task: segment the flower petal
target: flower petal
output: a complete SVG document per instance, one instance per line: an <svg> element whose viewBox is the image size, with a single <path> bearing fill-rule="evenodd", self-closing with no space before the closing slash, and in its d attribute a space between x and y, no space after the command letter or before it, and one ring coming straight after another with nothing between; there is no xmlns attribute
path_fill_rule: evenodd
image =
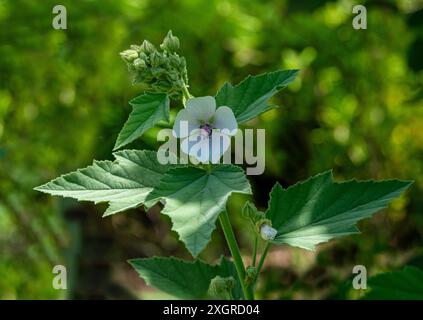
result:
<svg viewBox="0 0 423 320"><path fill-rule="evenodd" d="M189 136L195 129L199 128L200 124L187 109L183 109L178 112L178 113L175 120L173 128L173 135L178 138L184 138Z"/></svg>
<svg viewBox="0 0 423 320"><path fill-rule="evenodd" d="M201 129L196 129L193 134L192 134L181 141L181 151L187 154L196 158L199 162L204 163L219 163L219 160L229 147L231 142L231 138L229 135L223 134L218 130L213 130L211 135L209 136L205 130Z"/></svg>
<svg viewBox="0 0 423 320"><path fill-rule="evenodd" d="M231 136L235 135L237 131L238 125L235 117L233 112L229 107L225 106L220 106L216 111L214 117L214 126L216 129L220 129L222 132Z"/></svg>
<svg viewBox="0 0 423 320"><path fill-rule="evenodd" d="M214 97L210 96L203 96L205 97L200 97L188 99L186 103L186 109L191 115L195 119L202 122L208 122L213 116L216 110L216 102Z"/></svg>
<svg viewBox="0 0 423 320"><path fill-rule="evenodd" d="M210 154L209 150L210 140L206 135L202 134L200 130L196 130L195 133L186 138L181 141L181 151L187 154L196 158L200 162L204 163L208 163L209 161Z"/></svg>
<svg viewBox="0 0 423 320"><path fill-rule="evenodd" d="M217 130L213 130L212 134L210 137L210 145L209 143L210 150L209 161L214 164L219 162L219 161L222 156L226 151L230 145L231 143L231 139L229 135L223 134Z"/></svg>

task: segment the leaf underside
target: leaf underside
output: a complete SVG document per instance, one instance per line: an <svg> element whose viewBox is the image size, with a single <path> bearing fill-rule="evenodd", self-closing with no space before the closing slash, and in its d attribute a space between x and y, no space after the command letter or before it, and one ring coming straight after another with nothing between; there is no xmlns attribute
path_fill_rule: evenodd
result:
<svg viewBox="0 0 423 320"><path fill-rule="evenodd" d="M216 101L218 106L227 106L231 108L239 124L247 121L270 109L274 108L277 106L268 104L268 100L274 95L293 81L298 73L298 70L281 70L254 76L249 76L239 84L235 86L227 82L221 88L216 95Z"/></svg>
<svg viewBox="0 0 423 320"><path fill-rule="evenodd" d="M331 170L292 186L285 190L277 182L270 193L269 207L265 216L272 221L272 225L278 232L273 242L279 244L283 243L314 251L315 245L343 235L359 233L355 225L359 220L370 217L379 210L386 207L390 201L401 194L412 183L408 181L391 180L373 181L360 181L352 180L344 182L334 182Z"/></svg>
<svg viewBox="0 0 423 320"><path fill-rule="evenodd" d="M198 255L204 248L210 240L212 231L215 229L215 222L219 214L225 210L226 201L232 192L247 193L251 193L251 189L248 181L242 169L238 167L230 165L217 165L209 171L199 168L190 166L175 168L168 171L164 176L160 182L149 195L147 200L157 201L157 199L165 199L165 205L162 213L167 215L171 218L173 225L172 229L178 233L180 240L184 242L187 248L194 257Z"/></svg>
<svg viewBox="0 0 423 320"><path fill-rule="evenodd" d="M217 276L226 277L232 276L236 281L238 279L234 263L222 256L219 263L215 265L208 264L200 260L196 260L191 262L182 260L172 257L153 257L151 258L133 259L128 261L141 277L145 280L147 284L173 296L184 299L200 299L206 297L211 280ZM236 285L232 292L235 299L242 299L242 289L238 280Z"/></svg>
<svg viewBox="0 0 423 320"><path fill-rule="evenodd" d="M105 202L109 202L109 206L104 215L106 216L132 208L139 206L144 202L147 196L158 183L163 175L173 165L162 165L157 160L156 152L144 150L145 151L133 150L123 150L114 153L116 161L94 161L93 165L87 167L61 176L45 184L35 188L36 190L53 195L73 198L82 201L92 201L96 203Z"/></svg>

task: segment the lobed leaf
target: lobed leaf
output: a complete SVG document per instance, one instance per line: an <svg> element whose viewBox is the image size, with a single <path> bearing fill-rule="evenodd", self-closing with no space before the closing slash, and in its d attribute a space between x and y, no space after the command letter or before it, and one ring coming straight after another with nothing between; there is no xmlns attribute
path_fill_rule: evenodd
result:
<svg viewBox="0 0 423 320"><path fill-rule="evenodd" d="M231 108L239 124L256 117L260 114L268 110L276 107L276 105L269 105L268 100L279 91L284 88L293 81L298 73L298 70L280 70L275 72L267 73L255 76L249 76L236 86L234 86L228 82L223 85L216 95L217 106L227 106Z"/></svg>
<svg viewBox="0 0 423 320"><path fill-rule="evenodd" d="M162 120L169 121L169 99L167 95L163 93L145 93L133 99L129 102L133 109L119 134L113 150L119 149L138 138L147 130L154 126L158 122Z"/></svg>
<svg viewBox="0 0 423 320"><path fill-rule="evenodd" d="M82 201L92 201L96 203L105 202L109 202L109 206L104 215L106 216L132 208L136 207L142 204L148 195L159 182L164 173L174 165L163 165L158 162L156 152L151 151L127 150L114 152L115 161L94 161L93 165L87 167L61 176L45 184L35 188L35 190L54 195L73 198Z"/></svg>
<svg viewBox="0 0 423 320"><path fill-rule="evenodd" d="M159 199L164 199L165 205L162 213L167 215L171 218L173 225L172 229L178 233L180 240L184 242L187 248L194 257L198 255L204 248L210 240L212 231L215 229L215 222L219 214L225 209L226 201L232 192L247 193L251 193L251 189L248 181L242 169L238 167L230 165L218 165L213 167L210 171L196 167L190 166L175 168L168 171L147 198L147 202Z"/></svg>
<svg viewBox="0 0 423 320"><path fill-rule="evenodd" d="M266 212L266 217L272 221L272 225L278 232L273 242L279 244L283 243L314 251L315 245L333 238L359 232L355 225L357 221L371 216L379 210L387 206L390 201L401 194L412 183L408 181L391 180L373 181L359 181L353 180L340 183L333 181L332 171L328 171L285 189L277 182L270 194L269 208Z"/></svg>

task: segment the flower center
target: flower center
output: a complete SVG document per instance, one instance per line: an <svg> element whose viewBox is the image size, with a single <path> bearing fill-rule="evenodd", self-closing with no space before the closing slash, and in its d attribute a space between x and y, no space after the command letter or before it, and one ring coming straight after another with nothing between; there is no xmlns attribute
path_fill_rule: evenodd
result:
<svg viewBox="0 0 423 320"><path fill-rule="evenodd" d="M208 136L210 136L212 133L212 129L213 129L212 125L211 125L207 123L203 124L200 127L200 129L205 130Z"/></svg>

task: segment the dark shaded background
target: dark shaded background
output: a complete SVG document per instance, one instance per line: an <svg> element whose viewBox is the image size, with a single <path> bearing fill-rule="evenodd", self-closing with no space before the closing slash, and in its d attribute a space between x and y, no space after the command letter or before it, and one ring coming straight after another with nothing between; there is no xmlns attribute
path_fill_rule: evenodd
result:
<svg viewBox="0 0 423 320"><path fill-rule="evenodd" d="M361 293L350 289L351 269L358 264L366 265L369 275L421 262L423 187L423 131L422 84L423 24L422 1L361 1L368 8L368 30L352 29L352 0L333 1L185 0L59 1L68 9L68 30L54 30L51 25L55 1L0 0L0 299L45 298L161 298L162 294L146 287L125 262L129 258L157 255L172 255L189 259L189 255L170 228L169 218L154 211L147 216L140 208L102 220L103 206L50 197L32 190L36 186L62 174L90 164L93 159L109 159L117 134L130 111L129 100L139 93L139 88L131 86L127 70L118 53L130 45L148 39L157 45L170 28L181 39L182 51L188 62L191 90L194 95L213 95L225 79L236 83L246 76L283 68L299 68L302 72L296 81L273 100L282 107L269 112L247 125L266 129L266 172L261 176L251 177L257 205L265 210L270 189L276 180L287 186L318 172L333 168L337 179L402 178L415 180L413 187L385 211L359 224L363 234L351 236L322 245L314 252L285 247L275 248L271 253L259 291L260 298L357 298ZM239 208L245 199L235 196L230 200L231 213L242 249L252 245L248 230L243 226ZM58 263L68 267L68 291L58 291L52 288L52 269ZM209 261L216 260L226 247L219 227L211 243L201 257ZM155 129L151 129L146 136L129 147L156 149Z"/></svg>

